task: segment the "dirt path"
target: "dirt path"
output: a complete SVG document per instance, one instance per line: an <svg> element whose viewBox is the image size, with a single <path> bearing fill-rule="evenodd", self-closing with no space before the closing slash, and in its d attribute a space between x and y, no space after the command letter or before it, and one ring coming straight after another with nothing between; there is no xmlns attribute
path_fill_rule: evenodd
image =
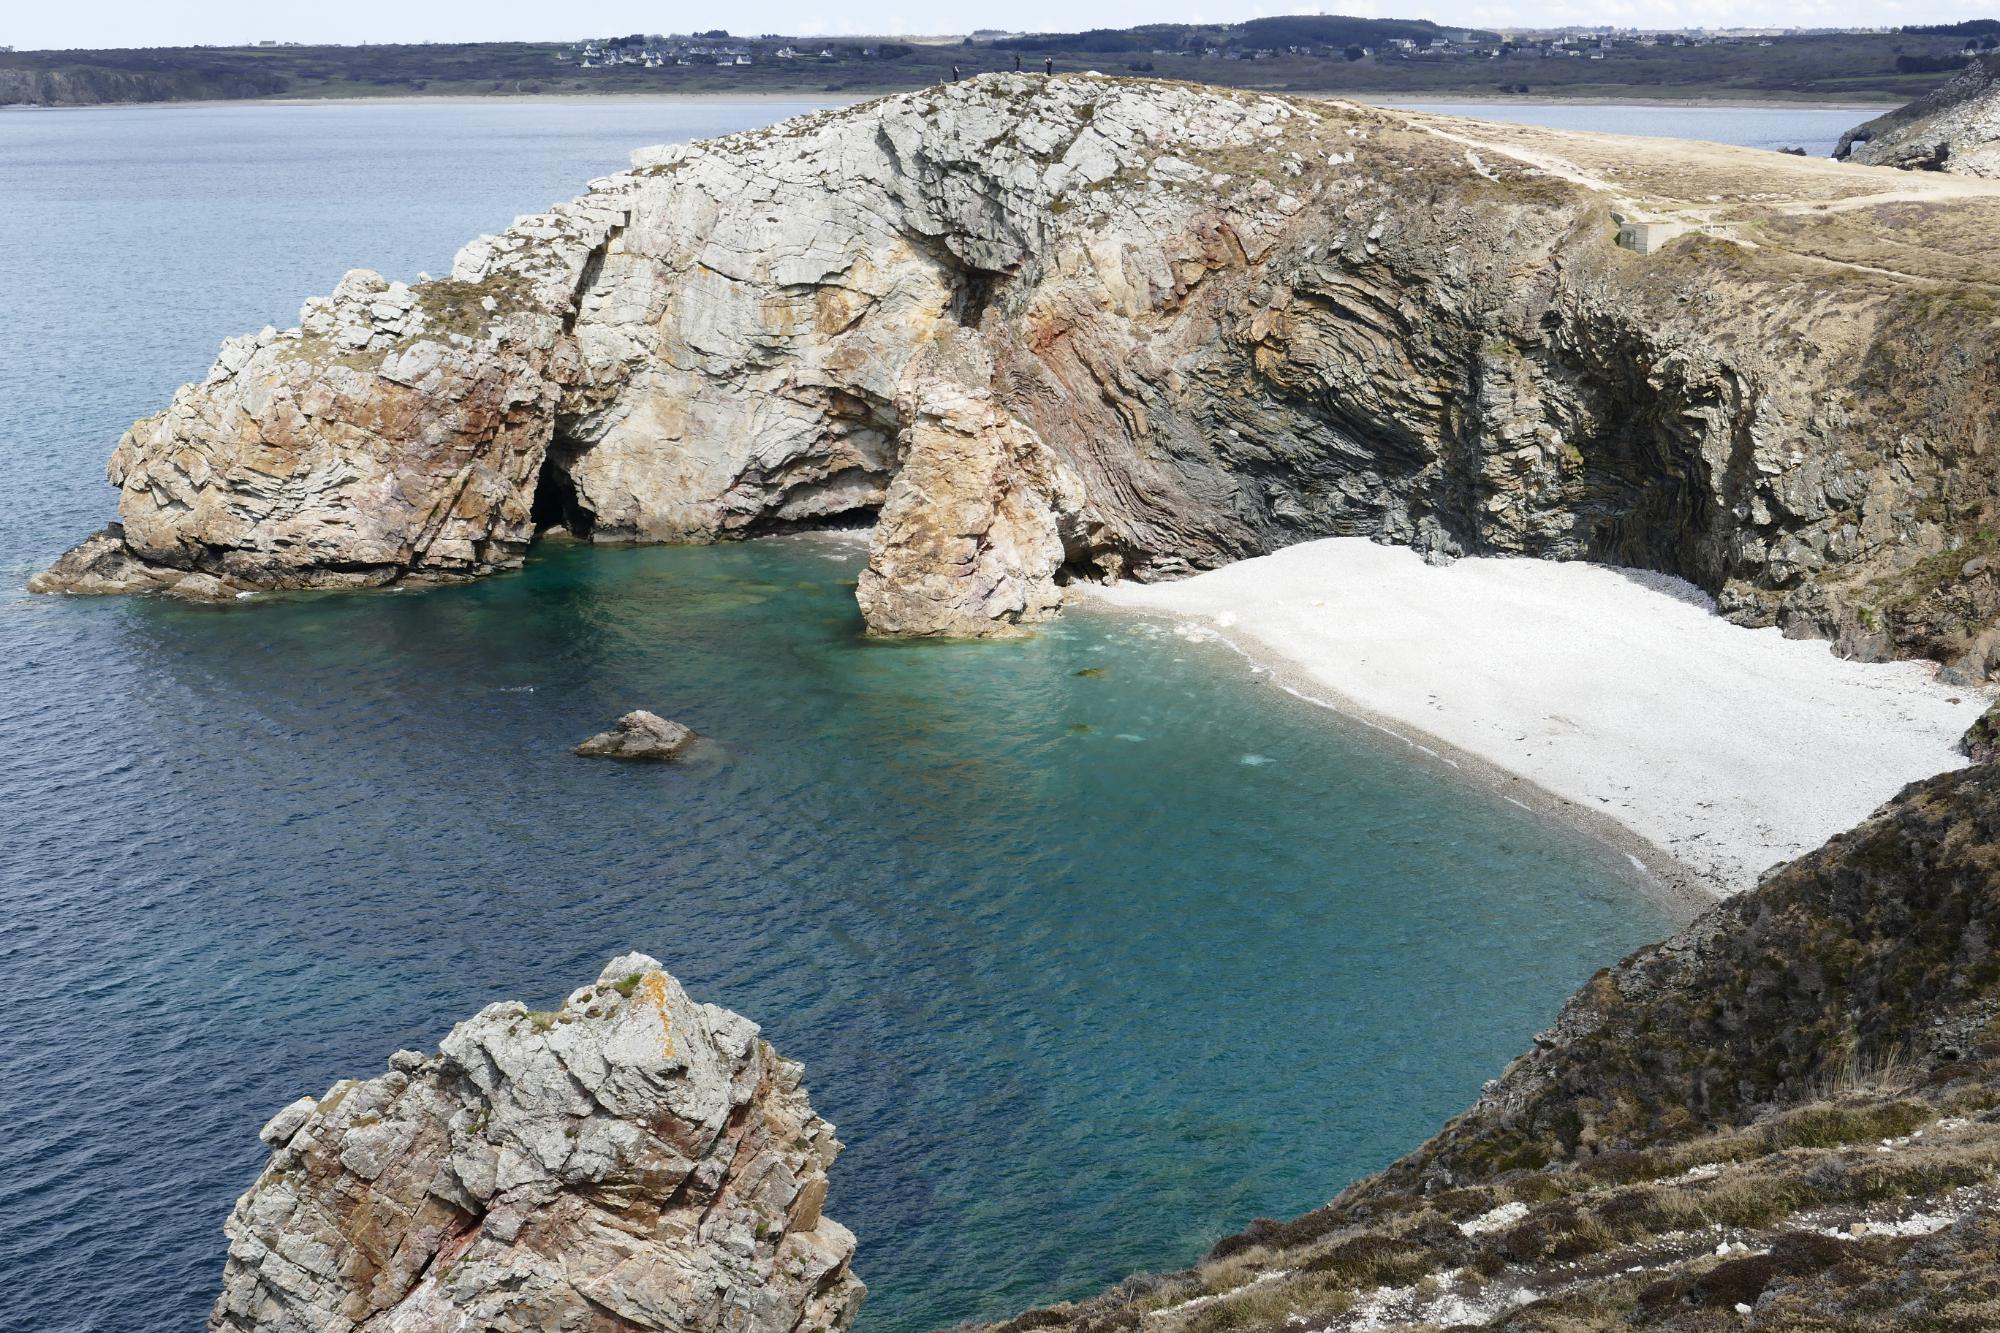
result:
<svg viewBox="0 0 2000 1333"><path fill-rule="evenodd" d="M1617 212L1634 221L1681 224L1693 231L1751 249L1770 246L1743 233L1760 219L1743 215L1747 206L1769 217L1827 217L1902 203L1932 204L1968 200L2000 200L2000 181L1936 173L1913 173L1709 143L1556 130L1379 108L1438 138L1464 146L1476 168L1486 175L1480 154L1504 158L1609 197ZM1560 149L1644 163L1657 173L1666 164L1687 187L1672 196L1639 188L1596 171ZM1786 244L1779 249L1816 264L1904 281L1939 284L1961 281L1989 287L1997 284L1970 275L1956 280L1841 259ZM1854 187L1879 184L1882 188L1848 194Z"/></svg>
<svg viewBox="0 0 2000 1333"><path fill-rule="evenodd" d="M1464 145L1470 150L1484 150L1508 157L1536 169L1590 189L1616 193L1622 188L1614 183L1589 174L1573 162L1558 156L1491 140L1451 132L1419 115L1411 115L1410 119L1413 126L1441 138Z"/></svg>

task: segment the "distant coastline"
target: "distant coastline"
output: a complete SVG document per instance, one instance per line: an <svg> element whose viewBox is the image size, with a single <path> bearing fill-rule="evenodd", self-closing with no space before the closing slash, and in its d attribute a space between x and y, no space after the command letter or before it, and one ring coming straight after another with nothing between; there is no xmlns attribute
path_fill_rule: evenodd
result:
<svg viewBox="0 0 2000 1333"><path fill-rule="evenodd" d="M732 35L719 29L683 34L577 35L567 40L309 46L268 40L251 45L0 52L0 103L51 106L450 97L712 97L745 101L803 96L855 99L897 93L992 72L1136 75L1256 93L1398 102L1470 101L1666 106L1870 108L1904 103L1937 89L1964 66L1967 37L1955 30L1843 31L1766 35L1735 32L1542 30L1507 33L1450 27L1427 20L1297 15L1226 23L1169 23L1082 32L979 32L961 37Z"/></svg>
<svg viewBox="0 0 2000 1333"><path fill-rule="evenodd" d="M123 101L53 106L31 103L0 103L0 112L113 109L206 108L248 105L265 106L467 104L541 103L554 105L652 101L686 105L806 103L832 108L908 90L892 86L832 91L801 86L795 89L754 88L736 92L721 90L684 91L629 89L594 92L503 93L417 92L402 90L377 96L290 94L251 97ZM1901 103L1895 96L1830 99L1774 95L1755 97L1600 95L1552 92L1502 96L1486 91L1373 92L1332 89L1282 91L1278 95L1404 108L1444 104L1506 107L1543 105L1618 106L1726 110L1830 110L1874 113Z"/></svg>

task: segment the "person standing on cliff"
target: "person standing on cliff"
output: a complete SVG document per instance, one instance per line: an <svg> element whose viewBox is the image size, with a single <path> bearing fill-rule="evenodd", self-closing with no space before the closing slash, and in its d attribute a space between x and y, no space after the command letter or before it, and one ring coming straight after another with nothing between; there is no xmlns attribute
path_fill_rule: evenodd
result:
<svg viewBox="0 0 2000 1333"><path fill-rule="evenodd" d="M1052 57L1045 57L1045 76L1052 76L1053 72L1053 61Z"/></svg>
<svg viewBox="0 0 2000 1333"><path fill-rule="evenodd" d="M1013 66L1014 72L1018 73L1022 71L1022 58L1018 52L1013 55Z"/></svg>
<svg viewBox="0 0 2000 1333"><path fill-rule="evenodd" d="M961 81L961 69L958 63L953 63L952 68L952 79L954 83Z"/></svg>

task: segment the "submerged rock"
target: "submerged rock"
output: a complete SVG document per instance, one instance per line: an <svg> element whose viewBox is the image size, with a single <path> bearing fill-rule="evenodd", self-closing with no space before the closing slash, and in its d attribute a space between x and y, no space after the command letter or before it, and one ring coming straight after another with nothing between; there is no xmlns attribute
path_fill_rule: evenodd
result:
<svg viewBox="0 0 2000 1333"><path fill-rule="evenodd" d="M822 1214L827 1168L841 1149L830 1125L811 1112L798 1065L778 1057L747 1018L691 1000L655 959L634 953L616 959L554 1012L537 1013L516 1002L494 1004L452 1030L434 1056L398 1051L389 1072L367 1080L341 1079L320 1098L299 1098L263 1128L272 1160L230 1216L223 1290L209 1321L216 1332L450 1333L457 1330L670 1330L674 1333L835 1333L851 1324L865 1290L849 1270L855 1238Z"/></svg>
<svg viewBox="0 0 2000 1333"><path fill-rule="evenodd" d="M1834 157L1861 163L2000 179L2000 53L1976 57L1941 88L1898 109L1847 131L1836 146Z"/></svg>
<svg viewBox="0 0 2000 1333"><path fill-rule="evenodd" d="M604 757L627 760L671 760L680 754L698 738L693 730L679 723L645 710L635 710L622 716L611 729L594 735L575 747L574 754L586 757Z"/></svg>

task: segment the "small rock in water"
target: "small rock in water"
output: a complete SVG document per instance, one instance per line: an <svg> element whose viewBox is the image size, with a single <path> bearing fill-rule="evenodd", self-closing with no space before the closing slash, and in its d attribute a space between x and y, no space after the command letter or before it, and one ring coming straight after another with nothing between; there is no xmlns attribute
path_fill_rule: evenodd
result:
<svg viewBox="0 0 2000 1333"><path fill-rule="evenodd" d="M618 759L663 761L677 758L698 736L693 730L679 723L645 710L636 710L623 715L613 728L590 737L575 748L574 754L586 757L606 757Z"/></svg>

